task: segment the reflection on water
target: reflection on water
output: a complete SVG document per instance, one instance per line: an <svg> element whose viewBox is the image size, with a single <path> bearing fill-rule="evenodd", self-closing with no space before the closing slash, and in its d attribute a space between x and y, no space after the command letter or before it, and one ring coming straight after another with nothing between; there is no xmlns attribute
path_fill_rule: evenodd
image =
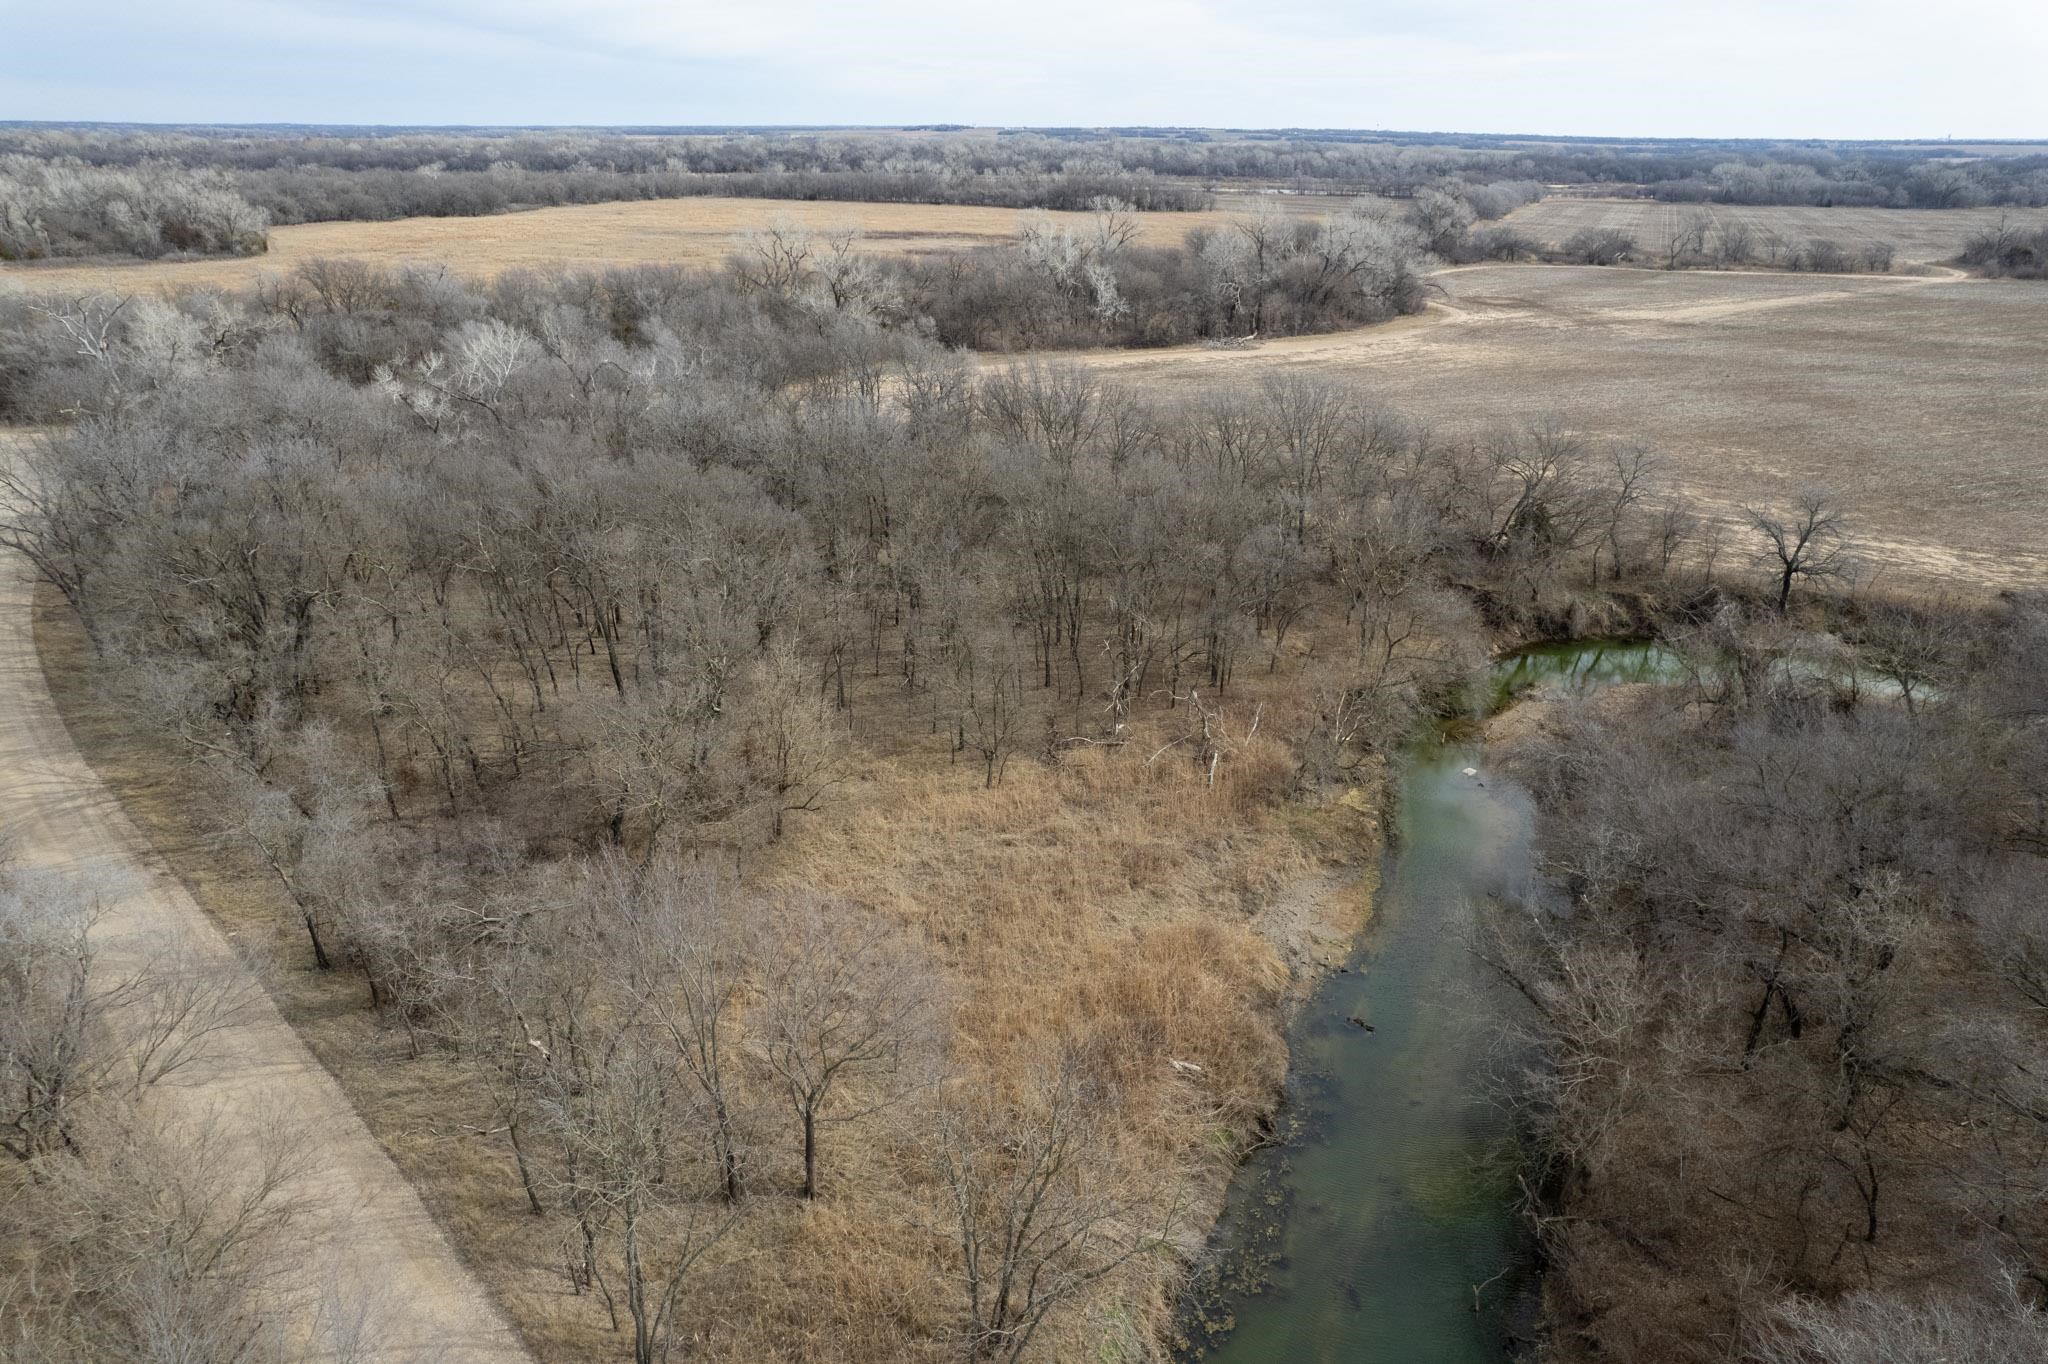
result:
<svg viewBox="0 0 2048 1364"><path fill-rule="evenodd" d="M1685 673L1679 656L1657 643L1639 640L1590 640L1532 645L1498 662L1490 676L1492 710L1497 710L1531 689L1549 686L1585 691L1612 684L1678 681Z"/></svg>
<svg viewBox="0 0 2048 1364"><path fill-rule="evenodd" d="M1529 812L1516 790L1486 776L1465 776L1473 755L1448 744L1413 756L1405 773L1399 818L1400 852L1392 857L1371 928L1348 973L1330 977L1307 1006L1294 1033L1290 1112L1302 1129L1293 1142L1261 1152L1239 1176L1220 1236L1272 1258L1268 1291L1230 1303L1236 1326L1205 1358L1232 1361L1490 1361L1502 1358L1499 1312L1473 1313L1473 1285L1494 1281L1484 1298L1496 1308L1506 1287L1497 1277L1521 1259L1521 1238L1510 1204L1504 1115L1486 1099L1483 1073L1491 1036L1456 989L1475 973L1464 943L1476 900L1526 878Z"/></svg>
<svg viewBox="0 0 2048 1364"><path fill-rule="evenodd" d="M1507 1115L1489 1098L1486 1079L1498 1039L1482 1004L1485 968L1468 949L1475 916L1492 895L1519 901L1529 884L1532 812L1525 794L1486 768L1476 747L1432 740L1411 747L1402 766L1397 831L1371 922L1346 972L1328 978L1305 1005L1293 1031L1286 1141L1259 1152L1241 1169L1217 1234L1217 1280L1184 1324L1197 1357L1212 1361L1343 1361L1347 1364L1486 1364L1506 1358L1510 1311L1533 1287L1527 1243L1512 1207L1513 1156ZM1677 659L1653 643L1594 642L1531 649L1500 664L1492 677L1498 703L1536 685L1594 686L1675 678Z"/></svg>
<svg viewBox="0 0 2048 1364"><path fill-rule="evenodd" d="M1290 1035L1293 1063L1280 1142L1259 1152L1240 1170L1215 1237L1211 1278L1183 1320L1192 1358L1232 1362L1343 1361L1347 1364L1494 1364L1508 1356L1511 1321L1529 1316L1535 1275L1512 1203L1514 1165L1509 1124L1488 1096L1487 1075L1498 1060L1484 966L1468 949L1475 917L1492 897L1519 903L1533 890L1530 851L1533 816L1525 792L1487 769L1478 748L1437 738L1410 747L1401 766L1397 829L1371 922L1345 973L1328 978L1305 1005ZM1680 681L1687 673L1677 654L1651 641L1592 640L1532 646L1496 664L1478 709L1491 713L1537 687L1586 691L1614 684ZM1812 656L1786 655L1768 665L1780 683L1823 685L1839 694L1897 701L1899 682L1861 671L1843 651L1817 650ZM1920 683L1913 696L1938 700L1938 690Z"/></svg>

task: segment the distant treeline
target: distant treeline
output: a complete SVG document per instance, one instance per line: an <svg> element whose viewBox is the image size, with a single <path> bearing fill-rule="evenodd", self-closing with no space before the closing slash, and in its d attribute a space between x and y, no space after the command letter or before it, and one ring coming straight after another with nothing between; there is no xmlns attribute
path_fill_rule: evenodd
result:
<svg viewBox="0 0 2048 1364"><path fill-rule="evenodd" d="M711 192L687 177L713 176L733 182L718 192L1073 207L1105 193L1146 208L1198 207L1199 190L1146 181L1255 182L1308 189L1405 197L1431 185L1516 180L1595 187L1677 201L1940 208L2048 203L2048 155L1955 158L1912 147L1735 141L1617 142L1440 137L1434 141L1309 131L1267 134L1176 132L1171 136L1075 131L932 135L901 132L630 135L613 131L407 132L309 136L290 130L174 130L19 127L0 131L0 150L115 167L153 160L232 172L248 197L287 222L337 215L315 171L424 173L438 179L474 180L486 206L493 188L505 196L497 206L588 201L593 173L619 198ZM354 216L404 196L380 182L380 190L348 205ZM435 212L435 191L423 191L405 213Z"/></svg>
<svg viewBox="0 0 2048 1364"><path fill-rule="evenodd" d="M1456 145L1193 133L1168 137L1066 134L750 133L641 136L615 132L421 132L302 135L290 130L154 130L19 126L0 130L0 159L17 169L0 178L0 256L260 250L261 214L274 223L482 215L529 207L706 195L1084 209L1109 198L1145 211L1210 207L1213 189L1235 187L1412 199L1430 190L1462 196L1483 219L1499 216L1551 186L1680 202L1945 208L2048 205L2048 156L1935 158L1918 149L1736 143ZM191 231L190 221L213 223L224 215L255 230ZM209 216L171 207L201 200L223 206ZM60 181L63 193L47 193L43 179Z"/></svg>
<svg viewBox="0 0 2048 1364"><path fill-rule="evenodd" d="M887 294L944 345L999 351L1115 345L1152 346L1334 331L1422 311L1427 301L1425 246L1411 221L1357 205L1316 223L1286 216L1266 203L1224 230L1197 228L1177 247L1136 246L1134 221L1121 209L1101 209L1084 226L1040 216L1025 220L1017 242L929 260L895 259L875 264L893 280ZM741 254L734 266L744 275L768 250L765 242Z"/></svg>
<svg viewBox="0 0 2048 1364"><path fill-rule="evenodd" d="M897 362L904 347L995 351L1188 343L1333 331L1418 312L1426 306L1428 257L1412 222L1359 205L1315 223L1283 214L1266 205L1225 230L1197 228L1177 247L1136 245L1134 217L1120 205L1077 219L1027 214L1014 241L922 261L870 253L857 232L819 233L777 222L747 238L722 269L696 270L662 267L579 276L588 289L614 291L616 308L631 311L642 296L689 301L690 336L768 330L783 339L752 360L776 387L799 386L843 362L837 350L858 341L869 370ZM237 305L277 312L329 366L362 384L377 371L432 365L437 338L415 320L450 306L442 294L466 290L439 264L388 271L356 260L312 260L258 287L255 299ZM75 393L31 393L33 378L69 375L107 342L91 325L79 334L33 322L45 313L24 294L0 296L0 421L44 420L75 404ZM567 288L535 277L510 272L493 288ZM114 310L101 321L134 327L127 304L108 298L93 305ZM197 293L179 305L197 315L210 306Z"/></svg>
<svg viewBox="0 0 2048 1364"><path fill-rule="evenodd" d="M1946 209L1991 206L2039 206L2048 203L2048 157L2032 156L1964 161L1941 159L1902 161L1889 158L1841 158L1824 155L1806 159L1719 162L1704 172L1645 183L1644 193L1666 201L1737 204Z"/></svg>

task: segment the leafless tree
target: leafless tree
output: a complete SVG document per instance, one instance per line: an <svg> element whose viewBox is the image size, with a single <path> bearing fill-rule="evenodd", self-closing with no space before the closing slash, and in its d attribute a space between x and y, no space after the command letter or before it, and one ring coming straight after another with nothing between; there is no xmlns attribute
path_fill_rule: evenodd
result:
<svg viewBox="0 0 2048 1364"><path fill-rule="evenodd" d="M1002 779L1022 724L1022 685L1017 665L1002 648L995 648L984 654L970 650L963 652L954 686L960 704L956 724L956 749L972 749L984 762L984 788L993 789Z"/></svg>
<svg viewBox="0 0 2048 1364"><path fill-rule="evenodd" d="M737 1203L745 1187L746 1117L733 1073L737 1046L734 1018L743 985L758 950L761 928L751 920L754 910L737 889L702 869L665 861L643 870L612 859L595 872L611 909L630 927L625 968L636 1001L669 1042L677 1064L697 1090L722 1196Z"/></svg>
<svg viewBox="0 0 2048 1364"><path fill-rule="evenodd" d="M102 1100L133 1097L209 1056L222 1034L242 1021L254 990L233 963L215 961L179 941L160 944L151 962L130 972L109 974L93 931L120 888L57 873L10 869L0 879L0 1082L0 1149L23 1161L82 1145L79 1114Z"/></svg>
<svg viewBox="0 0 2048 1364"><path fill-rule="evenodd" d="M1952 674L1969 647L1966 612L1953 602L1938 601L1921 608L1892 601L1878 601L1867 606L1855 634L1858 656L1880 676L1894 685L1908 709L1915 709L1924 696L1940 688L1942 680Z"/></svg>
<svg viewBox="0 0 2048 1364"><path fill-rule="evenodd" d="M1772 569L1776 606L1781 615L1788 609L1794 584L1800 581L1822 581L1846 575L1851 569L1845 512L1837 499L1825 490L1815 489L1799 493L1790 515L1754 508L1745 511L1750 525L1766 542L1759 558Z"/></svg>
<svg viewBox="0 0 2048 1364"><path fill-rule="evenodd" d="M792 647L781 646L753 667L740 694L735 722L741 761L751 775L750 783L767 808L771 838L781 838L788 814L818 809L845 776L845 730L809 687L805 666Z"/></svg>
<svg viewBox="0 0 2048 1364"><path fill-rule="evenodd" d="M1648 498L1661 464L1655 452L1640 444L1616 443L1610 449L1612 475L1601 496L1605 505L1600 539L1606 548L1611 578L1622 578L1625 556L1624 544L1629 522L1636 510ZM1596 552L1593 578L1598 581L1599 571Z"/></svg>
<svg viewBox="0 0 2048 1364"><path fill-rule="evenodd" d="M1243 243L1246 253L1246 272L1241 284L1241 294L1249 297L1251 335L1263 333L1265 298L1272 276L1280 264L1291 229L1284 212L1270 195L1254 197L1251 211L1232 221L1231 230Z"/></svg>
<svg viewBox="0 0 2048 1364"><path fill-rule="evenodd" d="M1470 203L1454 191L1434 188L1421 191L1411 203L1410 215L1427 248L1437 256L1447 259L1457 258L1476 216Z"/></svg>
<svg viewBox="0 0 2048 1364"><path fill-rule="evenodd" d="M1704 255L1713 226L1713 218L1703 211L1696 209L1673 214L1667 218L1662 246L1665 270L1674 270Z"/></svg>
<svg viewBox="0 0 2048 1364"><path fill-rule="evenodd" d="M1754 259L1757 247L1755 233L1746 220L1736 214L1728 214L1721 217L1716 224L1713 245L1714 256L1717 263L1725 267L1749 264Z"/></svg>
<svg viewBox="0 0 2048 1364"><path fill-rule="evenodd" d="M2039 1310L2010 1289L2001 1302L1935 1297L1913 1302L1873 1292L1855 1293L1839 1303L1797 1300L1785 1304L1765 1328L1755 1356L1763 1364L1928 1364L1932 1361L1967 1360L1984 1364L2016 1364L2037 1359L2048 1349L2048 1326Z"/></svg>
<svg viewBox="0 0 2048 1364"><path fill-rule="evenodd" d="M819 1126L858 1119L928 1080L937 1022L936 984L921 951L850 904L825 902L806 897L792 905L767 975L756 1026L761 1057L793 1110L801 1132L803 1199L818 1197Z"/></svg>
<svg viewBox="0 0 2048 1364"><path fill-rule="evenodd" d="M678 1073L672 1046L632 1013L586 1013L572 1053L558 1051L542 1074L539 1101L543 1126L557 1157L546 1166L546 1182L576 1222L586 1247L588 1276L612 1305L621 1297L631 1324L634 1364L653 1364L668 1356L685 1284L698 1263L738 1224L739 1209L718 1196L718 1174L702 1157L710 1145L701 1138L708 1115L700 1094Z"/></svg>
<svg viewBox="0 0 2048 1364"><path fill-rule="evenodd" d="M224 798L212 819L222 840L255 853L289 899L307 935L316 969L328 970L335 962L324 934L336 918L341 897L366 889L361 878L375 862L367 808L377 786L354 775L349 759L337 750L331 732L314 728L297 737L290 747L304 773L297 790L282 781L274 784L247 762L216 763L217 783Z"/></svg>
<svg viewBox="0 0 2048 1364"><path fill-rule="evenodd" d="M1054 1063L1031 1090L1013 1100L959 1086L942 1109L934 1159L950 1196L960 1257L956 1268L965 1297L967 1351L973 1359L1020 1360L1050 1315L1140 1256L1166 1253L1182 1210L1168 1178L1131 1176L1117 1167L1108 1133L1117 1101L1075 1056Z"/></svg>
<svg viewBox="0 0 2048 1364"><path fill-rule="evenodd" d="M62 1364L117 1357L166 1364L203 1360L229 1364L293 1364L312 1357L365 1362L386 1344L344 1288L300 1323L279 1312L274 1270L281 1259L302 1253L292 1235L300 1184L309 1171L305 1135L280 1122L230 1137L211 1121L172 1123L132 1108L97 1114L93 1139L84 1152L41 1167L41 1177L16 1195L0 1219L12 1253L0 1279L0 1300L8 1316L8 1357Z"/></svg>

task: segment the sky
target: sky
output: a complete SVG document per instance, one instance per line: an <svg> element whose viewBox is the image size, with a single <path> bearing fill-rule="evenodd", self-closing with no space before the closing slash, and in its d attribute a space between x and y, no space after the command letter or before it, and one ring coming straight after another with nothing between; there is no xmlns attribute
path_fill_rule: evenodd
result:
<svg viewBox="0 0 2048 1364"><path fill-rule="evenodd" d="M391 124L900 124L1323 127L1630 136L1890 138L2048 138L2048 3L2032 0L1724 0L1720 3L1487 0L752 0L81 0L0 0L0 119Z"/></svg>

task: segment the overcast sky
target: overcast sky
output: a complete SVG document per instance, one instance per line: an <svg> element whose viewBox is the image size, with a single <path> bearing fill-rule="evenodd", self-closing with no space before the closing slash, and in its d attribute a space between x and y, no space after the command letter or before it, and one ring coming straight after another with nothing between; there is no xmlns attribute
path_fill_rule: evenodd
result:
<svg viewBox="0 0 2048 1364"><path fill-rule="evenodd" d="M29 0L0 0L0 118L144 121L551 124L894 124L1304 126L1631 135L2048 138L2048 4L2040 0L1723 0L1717 3L1482 0L733 0Z"/></svg>

